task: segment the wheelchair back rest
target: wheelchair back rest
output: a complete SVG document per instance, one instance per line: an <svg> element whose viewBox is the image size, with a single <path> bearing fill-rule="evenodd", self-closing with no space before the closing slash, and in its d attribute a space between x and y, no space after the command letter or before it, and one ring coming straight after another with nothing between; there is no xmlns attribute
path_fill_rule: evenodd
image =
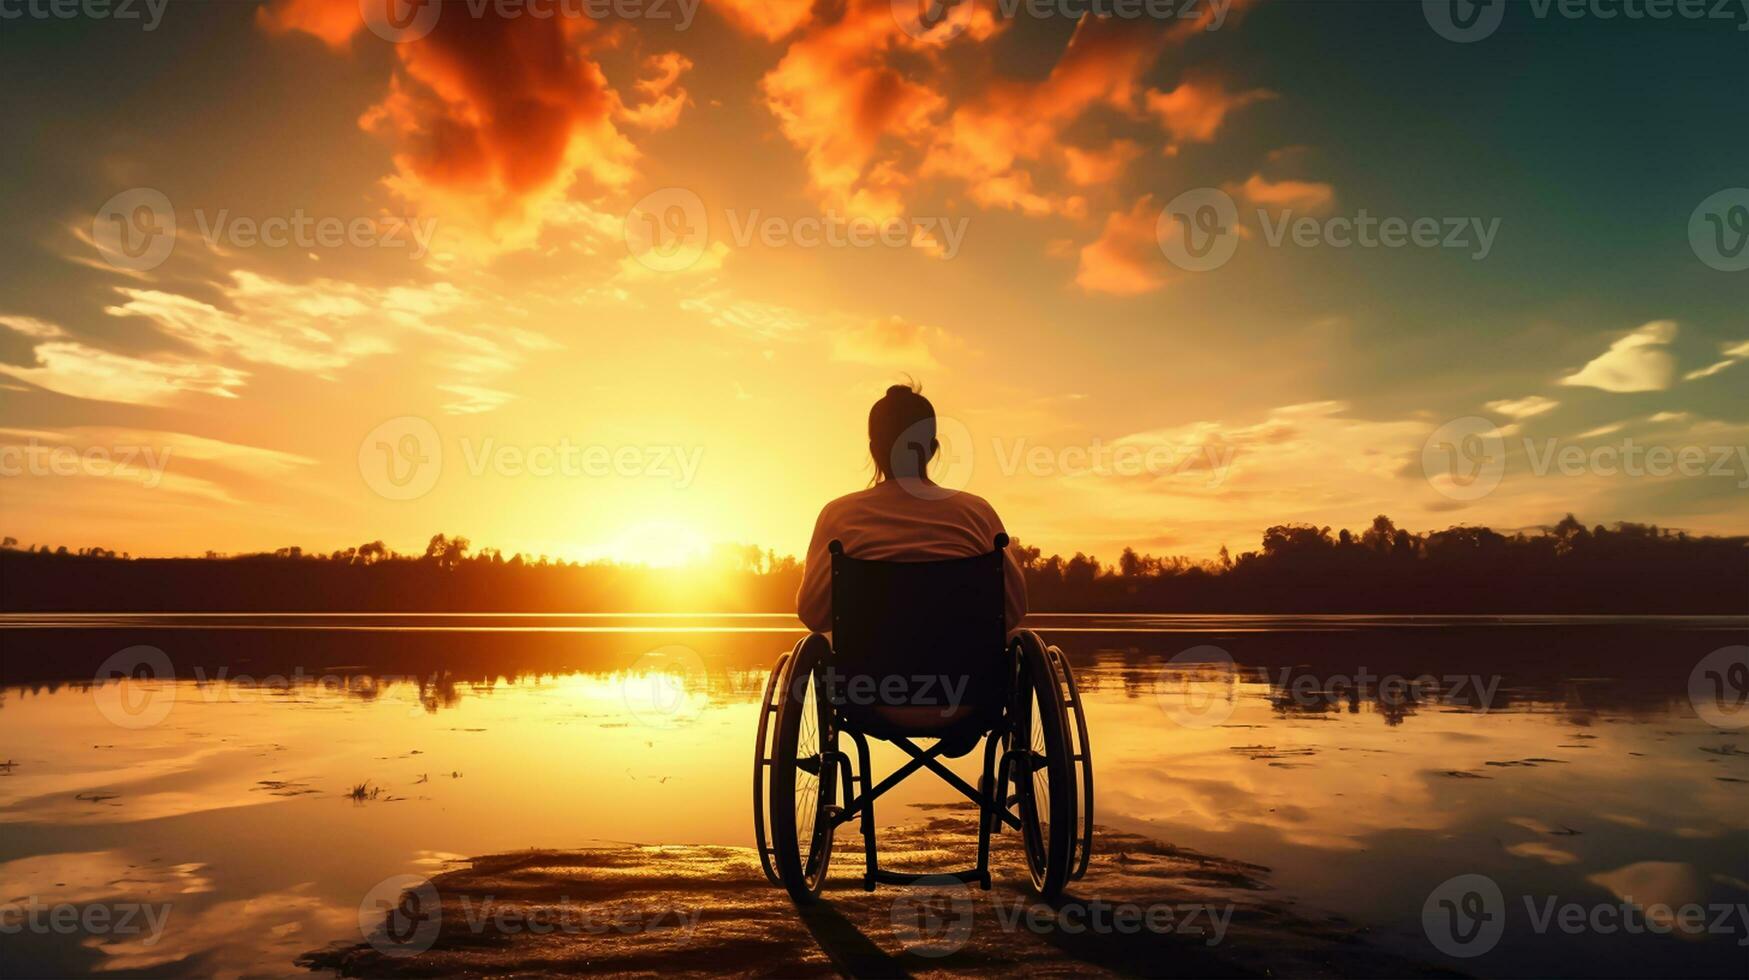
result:
<svg viewBox="0 0 1749 980"><path fill-rule="evenodd" d="M991 727L1005 708L1012 684L1006 642L1003 553L1008 536L998 534L992 552L965 558L914 562L858 560L845 555L839 541L832 541L832 662L829 668L835 706L846 723L875 735L931 735L938 731Z"/></svg>

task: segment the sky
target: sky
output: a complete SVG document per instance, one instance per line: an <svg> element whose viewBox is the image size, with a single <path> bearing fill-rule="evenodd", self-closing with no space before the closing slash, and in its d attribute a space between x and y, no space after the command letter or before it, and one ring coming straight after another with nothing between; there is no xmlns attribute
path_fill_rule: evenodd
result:
<svg viewBox="0 0 1749 980"><path fill-rule="evenodd" d="M1336 2L968 3L621 0L618 7L551 0L289 0L107 4L0 0L5 177L0 196L0 533L30 544L169 555L386 543L415 552L440 531L515 553L673 563L724 541L800 553L823 502L869 484L866 410L888 385L914 378L942 415L939 480L989 499L1024 543L1114 560L1123 546L1198 559L1255 548L1266 525L1293 522L1362 528L1381 512L1413 530L1629 520L1709 534L1749 532L1749 5Z"/></svg>

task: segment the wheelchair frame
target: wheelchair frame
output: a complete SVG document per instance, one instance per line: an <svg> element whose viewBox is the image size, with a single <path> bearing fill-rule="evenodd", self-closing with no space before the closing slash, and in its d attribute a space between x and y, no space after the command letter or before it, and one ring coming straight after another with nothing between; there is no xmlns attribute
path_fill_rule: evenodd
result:
<svg viewBox="0 0 1749 980"><path fill-rule="evenodd" d="M771 883L785 886L799 903L811 901L824 883L837 828L859 820L864 848L863 889L872 891L878 883L905 885L947 879L990 889L990 841L1004 826L1021 831L1034 886L1049 899L1068 882L1084 875L1090 858L1093 817L1093 777L1086 722L1077 687L1065 656L1030 630L1015 630L1006 646L1009 696L999 716L981 733L984 760L976 789L941 761L946 741L922 749L912 739L931 736L874 735L895 745L910 758L873 786L868 734L847 722L836 705L817 700L831 695L816 673L832 662L830 639L816 632L802 639L773 666L761 703L753 777L756 843L763 871ZM896 872L879 866L874 802L910 776L927 768L980 809L977 865L961 871L921 873ZM770 816L778 807L775 773L784 764L817 777L816 821L809 842L780 840ZM793 700L799 666L809 670L821 723L818 755L794 760L779 758L780 730L789 706L805 711L806 693ZM1049 782L1047 806L1053 826L1066 814L1067 825L1044 840L1038 818L1032 773L1047 766L1054 753L1067 780ZM1052 729L1061 746L1045 745L1041 755L1030 742L1031 726L1036 724L1048 743ZM1033 703L1054 713L1055 722L1030 718ZM855 760L839 743L839 735L848 735L855 746ZM780 846L793 849L786 862L779 854ZM1068 794L1066 802L1058 802L1059 789ZM1006 545L1005 535L997 540L998 550Z"/></svg>

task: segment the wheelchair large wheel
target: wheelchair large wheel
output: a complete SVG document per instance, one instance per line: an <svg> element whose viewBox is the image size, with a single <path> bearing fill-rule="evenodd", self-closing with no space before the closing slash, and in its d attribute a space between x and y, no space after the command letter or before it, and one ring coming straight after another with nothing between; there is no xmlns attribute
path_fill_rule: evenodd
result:
<svg viewBox="0 0 1749 980"><path fill-rule="evenodd" d="M1055 900L1070 876L1077 827L1076 810L1078 795L1060 681L1046 649L1034 636L1024 634L1017 642L1020 648L1016 705L1009 740L1025 855L1034 888L1047 900Z"/></svg>
<svg viewBox="0 0 1749 980"><path fill-rule="evenodd" d="M753 803L755 838L762 869L769 882L774 885L781 884L776 872L772 858L774 852L769 843L768 833L769 819L767 813L769 798L767 790L769 768L772 764L777 726L772 722L780 706L776 694L782 689L783 677L793 652L782 654L772 668L763 694L756 738L756 748L753 775Z"/></svg>
<svg viewBox="0 0 1749 980"><path fill-rule="evenodd" d="M1090 862L1094 819L1094 787L1090 745L1084 710L1071 667L1061 650L1054 645L1047 648L1047 653L1058 674L1065 713L1071 721L1065 730L1072 740L1071 759L1074 765L1078 793L1076 810L1080 821L1079 833L1073 843L1070 880L1078 880L1085 875Z"/></svg>
<svg viewBox="0 0 1749 980"><path fill-rule="evenodd" d="M835 798L837 767L836 738L826 686L823 642L810 641L802 642L789 660L776 696L775 733L769 770L769 817L771 833L771 854L778 878L798 904L811 904L825 880L833 842L833 828L830 818Z"/></svg>

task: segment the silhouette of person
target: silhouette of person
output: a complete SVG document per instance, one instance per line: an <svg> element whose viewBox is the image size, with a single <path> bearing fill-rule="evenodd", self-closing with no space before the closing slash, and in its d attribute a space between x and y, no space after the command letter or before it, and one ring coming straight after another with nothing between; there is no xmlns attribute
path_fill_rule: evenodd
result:
<svg viewBox="0 0 1749 980"><path fill-rule="evenodd" d="M820 512L809 548L797 600L798 617L812 630L825 633L831 627L831 540L840 540L846 555L864 560L919 561L965 557L988 553L1004 526L991 504L974 494L942 487L929 479L926 466L939 450L934 407L915 386L894 385L871 408L868 419L869 448L877 471L872 487L831 500ZM1027 612L1025 579L1010 547L1004 555L1007 628L1016 629Z"/></svg>

